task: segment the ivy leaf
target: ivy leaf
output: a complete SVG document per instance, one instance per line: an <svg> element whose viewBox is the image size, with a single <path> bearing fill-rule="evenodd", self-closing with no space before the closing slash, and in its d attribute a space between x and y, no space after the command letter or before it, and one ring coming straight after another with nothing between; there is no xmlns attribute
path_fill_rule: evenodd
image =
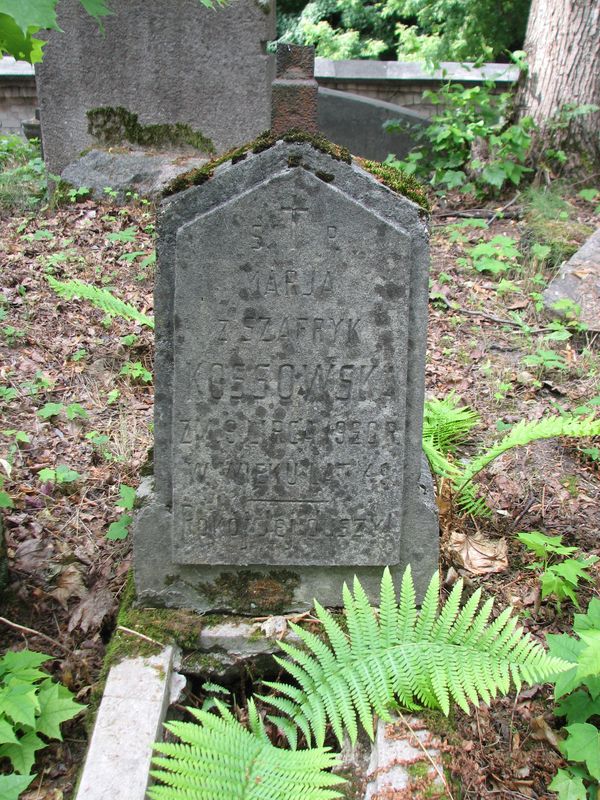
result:
<svg viewBox="0 0 600 800"><path fill-rule="evenodd" d="M121 483L119 490L121 500L117 503L117 507L127 510L132 510L134 506L136 494L136 490L132 487L122 484Z"/></svg>
<svg viewBox="0 0 600 800"><path fill-rule="evenodd" d="M36 723L37 731L49 737L62 741L62 735L60 729L61 723L74 717L85 707L72 699L72 695L65 687L49 680L41 689L38 695L40 707L40 713Z"/></svg>
<svg viewBox="0 0 600 800"><path fill-rule="evenodd" d="M18 741L14 733L13 726L4 719L0 719L0 744L12 743L16 743Z"/></svg>
<svg viewBox="0 0 600 800"><path fill-rule="evenodd" d="M551 655L573 663L573 667L571 670L558 674L554 680L555 684L554 696L556 700L579 686L580 682L576 678L579 656L585 648L585 644L565 634L548 634L546 638L549 649Z"/></svg>
<svg viewBox="0 0 600 800"><path fill-rule="evenodd" d="M576 676L580 681L589 676L599 675L600 667L600 630L591 630L580 634L582 640L586 646L579 658L579 663Z"/></svg>
<svg viewBox="0 0 600 800"><path fill-rule="evenodd" d="M585 722L591 717L595 715L600 715L600 699L592 700L589 695L585 690L577 690L564 699L554 710L554 715L558 717L566 717L568 724L579 723Z"/></svg>
<svg viewBox="0 0 600 800"><path fill-rule="evenodd" d="M4 686L0 692L0 711L16 723L19 723L31 728L35 728L35 715L39 708L39 706L36 696L36 687L32 687L31 683L21 684L13 682L7 686Z"/></svg>
<svg viewBox="0 0 600 800"><path fill-rule="evenodd" d="M57 0L0 0L0 13L10 16L25 35L31 27L60 30L57 23L56 12L56 8Z"/></svg>
<svg viewBox="0 0 600 800"><path fill-rule="evenodd" d="M581 777L575 776L565 770L559 769L548 788L556 792L558 795L559 800L587 800L587 793L586 788Z"/></svg>
<svg viewBox="0 0 600 800"><path fill-rule="evenodd" d="M11 762L15 771L23 775L28 775L35 761L35 754L38 750L42 749L47 745L32 731L20 738L16 744L8 744L0 746L0 755L8 758Z"/></svg>
<svg viewBox="0 0 600 800"><path fill-rule="evenodd" d="M11 679L32 683L42 678L48 677L45 673L37 668L51 658L46 654L28 650L21 651L8 651L0 660L0 678L7 674L10 674Z"/></svg>
<svg viewBox="0 0 600 800"><path fill-rule="evenodd" d="M30 784L36 775L14 775L0 775L0 800L18 800L19 796Z"/></svg>
<svg viewBox="0 0 600 800"><path fill-rule="evenodd" d="M87 13L97 20L100 26L101 30L104 30L101 22L101 17L112 15L113 13L103 0L80 0L81 4Z"/></svg>
<svg viewBox="0 0 600 800"><path fill-rule="evenodd" d="M563 742L562 748L568 759L577 762L584 762L591 776L600 781L600 732L595 726L588 723L576 723L565 728L569 734L568 738Z"/></svg>
<svg viewBox="0 0 600 800"><path fill-rule="evenodd" d="M42 61L42 50L45 43L37 38L33 38L32 33L36 32L37 28L33 26L25 34L19 27L11 16L7 14L0 13L0 55L5 53L19 60L23 60L33 64Z"/></svg>
<svg viewBox="0 0 600 800"><path fill-rule="evenodd" d="M129 532L129 526L132 521L132 516L123 513L118 519L110 525L106 534L106 538L110 540L121 540L126 538Z"/></svg>

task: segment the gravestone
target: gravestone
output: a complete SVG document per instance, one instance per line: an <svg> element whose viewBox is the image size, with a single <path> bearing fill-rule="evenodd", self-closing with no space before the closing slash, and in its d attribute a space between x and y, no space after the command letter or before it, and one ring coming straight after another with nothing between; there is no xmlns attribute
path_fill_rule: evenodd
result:
<svg viewBox="0 0 600 800"><path fill-rule="evenodd" d="M431 479L422 455L421 438L428 281L428 233L424 210L386 187L357 164L344 162L344 151L301 136L284 136L217 168L209 181L175 195L164 204L160 216L156 295L155 492L138 515L135 534L135 568L138 600L143 604L255 612L276 612L310 607L315 596L326 605L340 604L342 583L358 575L369 594L376 600L383 565L389 565L397 578L409 562L421 590L437 566L438 531Z"/></svg>
<svg viewBox="0 0 600 800"><path fill-rule="evenodd" d="M61 0L57 8L58 22L62 30L48 32L43 62L35 67L45 158L49 172L58 174L83 151L98 142L88 132L87 112L96 108L122 108L138 117L142 126L186 124L212 141L217 154L242 144L269 127L273 56L266 54L265 43L275 37L275 13L273 0L239 0L217 9L208 9L198 0L110 0L111 16L103 18L104 31L83 8L80 0Z"/></svg>

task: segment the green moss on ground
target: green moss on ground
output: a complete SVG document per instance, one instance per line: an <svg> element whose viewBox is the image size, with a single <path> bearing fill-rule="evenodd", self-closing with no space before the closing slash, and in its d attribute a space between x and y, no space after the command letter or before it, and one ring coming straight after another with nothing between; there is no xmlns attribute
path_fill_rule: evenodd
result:
<svg viewBox="0 0 600 800"><path fill-rule="evenodd" d="M263 573L245 570L230 572L223 572L213 581L200 584L199 589L211 604L217 607L232 608L237 611L249 611L256 613L276 614L291 603L295 589L299 584L299 578L296 573L284 570Z"/></svg>
<svg viewBox="0 0 600 800"><path fill-rule="evenodd" d="M138 115L121 106L116 107L102 107L90 109L87 113L88 121L88 132L102 144L109 146L122 144L124 142L146 147L183 146L187 145L206 153L211 154L215 153L214 143L201 132L184 123L142 125L139 121Z"/></svg>

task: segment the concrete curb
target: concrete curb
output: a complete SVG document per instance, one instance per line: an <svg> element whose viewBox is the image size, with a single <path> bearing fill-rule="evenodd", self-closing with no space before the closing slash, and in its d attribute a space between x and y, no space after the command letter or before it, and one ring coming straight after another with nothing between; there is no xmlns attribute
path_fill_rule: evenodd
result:
<svg viewBox="0 0 600 800"><path fill-rule="evenodd" d="M77 800L144 800L148 783L153 744L161 737L161 727L173 694L178 695L182 687L182 677L172 671L175 654L174 647L166 647L159 655L127 659L111 668L95 724L77 795Z"/></svg>

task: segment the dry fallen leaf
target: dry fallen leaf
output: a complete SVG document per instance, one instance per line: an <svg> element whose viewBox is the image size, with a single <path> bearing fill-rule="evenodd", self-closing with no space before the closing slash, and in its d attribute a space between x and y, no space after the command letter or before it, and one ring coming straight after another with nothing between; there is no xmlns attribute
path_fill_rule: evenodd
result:
<svg viewBox="0 0 600 800"><path fill-rule="evenodd" d="M111 592L106 588L100 588L92 591L74 608L71 614L68 626L69 634L76 628L80 628L86 634L90 629L97 630L100 628L105 617L112 612L115 605L115 601Z"/></svg>
<svg viewBox="0 0 600 800"><path fill-rule="evenodd" d="M531 723L531 737L536 740L548 742L556 751L562 754L560 748L560 738L554 730L549 725L543 716L534 717Z"/></svg>
<svg viewBox="0 0 600 800"><path fill-rule="evenodd" d="M56 580L56 587L48 594L53 597L66 609L68 605L68 600L72 597L84 597L87 592L83 579L81 570L76 564L70 564L63 568L60 572Z"/></svg>
<svg viewBox="0 0 600 800"><path fill-rule="evenodd" d="M480 534L470 535L458 532L452 532L448 548L453 558L458 565L473 574L498 573L508 568L507 551L507 543L506 539L491 540Z"/></svg>

